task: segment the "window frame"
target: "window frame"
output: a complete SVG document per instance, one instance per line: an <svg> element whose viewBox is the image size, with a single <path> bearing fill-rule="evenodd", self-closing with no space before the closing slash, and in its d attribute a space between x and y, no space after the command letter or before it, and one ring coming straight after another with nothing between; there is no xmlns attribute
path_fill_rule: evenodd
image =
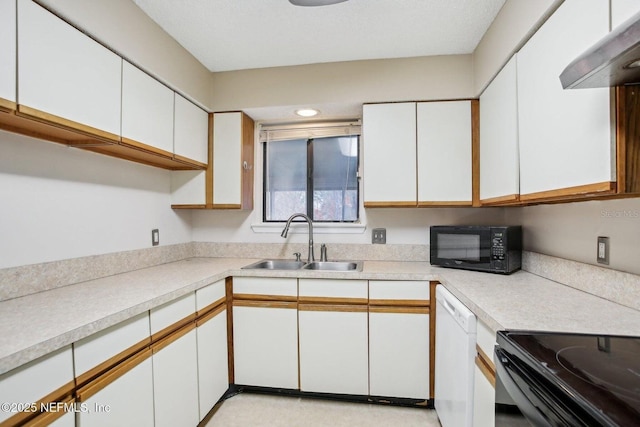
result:
<svg viewBox="0 0 640 427"><path fill-rule="evenodd" d="M299 138L293 138L290 140L302 140L306 139L307 148L306 153L307 168L306 177L306 212L301 212L308 216L315 224L344 224L348 225L361 223L361 198L362 194L359 175L361 156L361 139L359 134L353 134L348 136L356 138L356 150L357 150L355 171L356 179L356 202L355 207L356 218L353 220L323 220L314 218L313 155L313 141L318 139L329 138L333 138L348 135L321 136L315 137L310 136ZM267 209L268 155L268 144L276 141L263 141L262 154L262 212L261 219L263 224L280 224L285 223L288 219L267 220Z"/></svg>

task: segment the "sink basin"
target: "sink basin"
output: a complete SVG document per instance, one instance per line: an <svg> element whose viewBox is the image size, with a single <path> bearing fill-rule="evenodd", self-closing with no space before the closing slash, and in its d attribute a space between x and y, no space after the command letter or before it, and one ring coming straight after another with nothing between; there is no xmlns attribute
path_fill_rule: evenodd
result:
<svg viewBox="0 0 640 427"><path fill-rule="evenodd" d="M302 268L306 263L302 261L286 260L263 260L244 267L241 269L254 269L277 270L298 270Z"/></svg>
<svg viewBox="0 0 640 427"><path fill-rule="evenodd" d="M340 261L329 261L323 262L319 261L315 261L307 264L302 268L309 270L337 271L362 271L362 262Z"/></svg>

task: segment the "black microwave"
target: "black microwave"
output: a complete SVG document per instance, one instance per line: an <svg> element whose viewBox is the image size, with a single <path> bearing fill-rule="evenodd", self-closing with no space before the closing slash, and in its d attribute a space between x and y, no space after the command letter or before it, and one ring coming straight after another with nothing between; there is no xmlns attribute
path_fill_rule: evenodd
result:
<svg viewBox="0 0 640 427"><path fill-rule="evenodd" d="M504 274L509 274L521 268L522 248L522 226L430 226L430 261L431 265Z"/></svg>

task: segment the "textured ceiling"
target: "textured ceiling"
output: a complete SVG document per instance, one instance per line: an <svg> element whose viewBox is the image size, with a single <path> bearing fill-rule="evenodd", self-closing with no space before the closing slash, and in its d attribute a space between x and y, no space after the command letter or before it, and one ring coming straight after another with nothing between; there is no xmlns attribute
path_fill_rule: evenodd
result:
<svg viewBox="0 0 640 427"><path fill-rule="evenodd" d="M221 71L343 61L471 53L506 0L352 0L334 5L318 7L295 7L286 0L132 0L145 12L211 71Z"/></svg>

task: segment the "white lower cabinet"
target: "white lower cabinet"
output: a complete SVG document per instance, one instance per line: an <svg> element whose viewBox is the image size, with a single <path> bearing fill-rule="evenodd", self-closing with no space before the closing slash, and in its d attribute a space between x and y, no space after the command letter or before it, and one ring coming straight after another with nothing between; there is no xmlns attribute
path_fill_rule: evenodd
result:
<svg viewBox="0 0 640 427"><path fill-rule="evenodd" d="M154 405L152 359L148 356L145 360L87 399L79 403L82 410L77 414L77 427L100 427L133 425L138 426L154 426Z"/></svg>
<svg viewBox="0 0 640 427"><path fill-rule="evenodd" d="M298 389L298 343L297 288L297 280L286 278L234 278L233 286L234 292L233 313L234 383L244 385Z"/></svg>
<svg viewBox="0 0 640 427"><path fill-rule="evenodd" d="M300 385L301 391L362 395L369 395L368 330L368 282L361 280L299 279L299 331Z"/></svg>
<svg viewBox="0 0 640 427"><path fill-rule="evenodd" d="M225 298L225 280L221 280L211 285L196 291L196 302L199 317L196 330L197 338L199 410L200 421L202 420L229 388L227 340L227 314ZM200 313L204 310L205 314L200 317ZM207 312L212 305L212 310Z"/></svg>
<svg viewBox="0 0 640 427"><path fill-rule="evenodd" d="M430 366L429 299L430 283L425 281L369 281L369 348L370 394L376 396L421 399L430 399Z"/></svg>
<svg viewBox="0 0 640 427"><path fill-rule="evenodd" d="M153 358L153 386L155 426L196 426L199 420L198 369L197 345L195 323L184 320L196 317L195 293L187 295L150 311L150 321L152 338L173 325L184 324L181 328L152 344Z"/></svg>
<svg viewBox="0 0 640 427"><path fill-rule="evenodd" d="M481 321L477 321L477 353L474 370L474 392L473 423L474 427L495 426L495 405L496 401L495 394L495 365L493 361L493 352L496 342L496 336L494 332Z"/></svg>
<svg viewBox="0 0 640 427"><path fill-rule="evenodd" d="M184 335L153 354L153 390L155 414L155 427L166 426L170 427L179 426L196 426L199 422L198 369L196 330L192 329Z"/></svg>
<svg viewBox="0 0 640 427"><path fill-rule="evenodd" d="M43 402L59 402L71 393L74 385L73 358L71 345L63 348L1 375L0 376L0 402L11 404L9 408L4 408L0 413L0 424L5 425L19 425L33 413L31 412L17 413L23 410L22 404L40 402L46 396L50 398ZM50 423L52 419L58 419L56 413L42 414L38 419L46 418ZM68 419L69 411L65 415L61 410L59 413L62 418ZM11 423L6 421L11 418Z"/></svg>

